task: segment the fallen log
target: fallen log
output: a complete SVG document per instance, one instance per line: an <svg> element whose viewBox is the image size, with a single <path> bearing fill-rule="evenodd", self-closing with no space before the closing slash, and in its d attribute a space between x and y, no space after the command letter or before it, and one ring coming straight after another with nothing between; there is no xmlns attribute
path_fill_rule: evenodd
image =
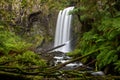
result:
<svg viewBox="0 0 120 80"><path fill-rule="evenodd" d="M18 73L14 73L2 71L0 71L0 77L1 75L0 79L3 80L32 80L24 75Z"/></svg>
<svg viewBox="0 0 120 80"><path fill-rule="evenodd" d="M47 53L56 49L64 46L66 44L64 44L57 46L46 50L42 50L38 51L41 53L38 54Z"/></svg>
<svg viewBox="0 0 120 80"><path fill-rule="evenodd" d="M81 56L69 61L58 65L47 69L52 71L49 72L54 72L54 71L59 69L70 63L72 63L80 60L86 57L91 55L100 50L101 49L97 49L93 51L92 51L87 54L83 56Z"/></svg>

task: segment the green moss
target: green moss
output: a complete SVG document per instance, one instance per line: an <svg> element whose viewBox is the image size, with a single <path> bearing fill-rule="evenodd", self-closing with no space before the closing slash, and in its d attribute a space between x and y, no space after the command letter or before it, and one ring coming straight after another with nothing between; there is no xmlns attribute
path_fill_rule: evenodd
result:
<svg viewBox="0 0 120 80"><path fill-rule="evenodd" d="M46 66L46 64L45 60L41 59L40 56L39 56L33 52L31 51L27 51L22 54L16 55L15 58L15 62L16 60L15 64L12 64L22 68L28 68L32 66L42 66L40 67L43 69L41 69L39 70L44 70L44 68L43 68L42 67L44 67ZM22 65L24 66L21 66Z"/></svg>
<svg viewBox="0 0 120 80"><path fill-rule="evenodd" d="M0 33L0 56L1 54L0 59L0 64L6 66L16 67L22 69L28 68L33 66L37 66L44 67L46 66L46 64L45 60L41 59L39 55L38 55L32 51L30 51L30 48L35 46L30 43L28 43L24 40L18 36L16 35L12 32L5 30L1 29L3 28L1 26ZM44 70L44 68L39 68L39 70ZM41 41L43 39L41 38L40 38ZM40 39L38 38L37 36L37 39Z"/></svg>
<svg viewBox="0 0 120 80"><path fill-rule="evenodd" d="M11 51L20 53L18 52L22 52L30 47L32 44L28 43L27 43L19 37L17 36L13 33L9 31L0 31L0 52L4 54L9 54L10 52Z"/></svg>

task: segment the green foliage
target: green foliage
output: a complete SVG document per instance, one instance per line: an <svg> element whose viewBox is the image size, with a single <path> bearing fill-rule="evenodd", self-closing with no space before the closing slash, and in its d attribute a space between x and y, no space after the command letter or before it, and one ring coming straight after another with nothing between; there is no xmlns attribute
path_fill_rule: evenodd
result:
<svg viewBox="0 0 120 80"><path fill-rule="evenodd" d="M42 62L36 61L41 58L38 56L38 55L31 51L27 51L22 54L18 54L16 57L16 60L19 61L21 61L23 63L29 63L30 62L34 64L35 65L40 65L41 64L46 65L42 63L44 62L40 61ZM35 59L35 60L34 61L34 59Z"/></svg>
<svg viewBox="0 0 120 80"><path fill-rule="evenodd" d="M28 43L27 43L21 39L21 38L17 36L13 33L9 31L7 31L1 30L0 33L0 52L3 54L9 54L12 50L14 52L18 52L19 53L24 51L31 47L32 44Z"/></svg>
<svg viewBox="0 0 120 80"><path fill-rule="evenodd" d="M97 60L95 64L96 64L96 68L98 67L99 71L100 70L109 65L113 66L113 65L115 66L114 69L120 70L120 64L119 66L120 61L119 52L120 52L120 48L119 44L120 44L119 40L120 32L120 25L119 20L120 22L120 17L118 15L119 12L115 6L117 3L116 1L102 0L100 0L100 4L99 1L95 0L93 1L89 0L80 0L80 2L78 4L76 9L74 9L73 14L74 14L78 15L79 19L83 26L82 27L82 31L84 27L85 29L86 27L87 31L86 33L84 29L84 33L83 33L81 38L80 36L79 44L77 45L78 47L75 51L70 53L70 56L76 57L82 55L86 55L88 53L97 49L101 49L93 55L91 55L85 59L85 63L86 62L91 59L95 59ZM91 26L91 28L88 27ZM89 3L90 5L87 4Z"/></svg>
<svg viewBox="0 0 120 80"><path fill-rule="evenodd" d="M99 55L97 56L97 60L98 64L97 62L99 68L102 68L107 65L113 63L117 61L118 57L116 54L116 50L103 49L103 51L101 50Z"/></svg>
<svg viewBox="0 0 120 80"><path fill-rule="evenodd" d="M52 9L56 10L55 9L61 10L59 9L63 9L68 6L70 1L68 0L41 0L41 4L42 3L46 4L46 7L50 10L54 10Z"/></svg>
<svg viewBox="0 0 120 80"><path fill-rule="evenodd" d="M113 64L117 67L114 68L118 71L120 71L120 60L117 61Z"/></svg>
<svg viewBox="0 0 120 80"><path fill-rule="evenodd" d="M0 59L0 65L4 64L5 67L5 65L13 67L17 67L21 69L29 68L30 67L35 66L46 67L46 61L40 58L40 56L39 56L33 52L31 51L27 51L25 52L20 54L14 55L6 55L8 56L4 55L6 56L1 56ZM44 68L41 69L41 68L38 70L43 70Z"/></svg>
<svg viewBox="0 0 120 80"><path fill-rule="evenodd" d="M100 26L98 26L98 30L101 31L103 31L103 37L104 35L107 39L111 40L117 37L120 33L120 26L119 22L120 18L119 17L117 18L113 18L103 19Z"/></svg>
<svg viewBox="0 0 120 80"><path fill-rule="evenodd" d="M12 32L5 30L4 31L4 26L0 26L0 65L15 67L22 69L27 68L34 66L36 66L45 67L46 65L46 61L42 59L41 58L41 57L32 51L30 51L30 48L34 46L30 43L28 43L23 40L18 36L17 36ZM39 70L44 70L44 68L40 68Z"/></svg>
<svg viewBox="0 0 120 80"><path fill-rule="evenodd" d="M44 66L45 67L46 66L46 62L42 59L40 59L40 56L39 56L33 52L31 51L27 51L22 54L18 54L16 57L15 55L15 61L16 61L14 65L16 65L17 64L19 68L22 64L23 66L23 68L33 66L42 66L40 67Z"/></svg>
<svg viewBox="0 0 120 80"><path fill-rule="evenodd" d="M72 52L67 53L68 56L72 57L72 56L76 57L79 55L80 57L81 53L80 55L80 49L76 49ZM77 56L75 56L76 54Z"/></svg>
<svg viewBox="0 0 120 80"><path fill-rule="evenodd" d="M116 19L112 18L113 19L110 18L102 20L101 24L98 27L97 25L97 29L93 29L88 32L86 32L82 35L84 36L82 37L79 45L80 49L79 51L81 52L78 52L82 55L84 55L90 51L100 48L101 50L97 53L94 55L89 56L97 59L97 64L99 68L100 69L107 65L115 62L120 58L118 58L119 46L118 48L119 43L118 38L120 34L120 30L119 32L120 27L120 23L117 23L117 19L118 21L120 18L114 18Z"/></svg>

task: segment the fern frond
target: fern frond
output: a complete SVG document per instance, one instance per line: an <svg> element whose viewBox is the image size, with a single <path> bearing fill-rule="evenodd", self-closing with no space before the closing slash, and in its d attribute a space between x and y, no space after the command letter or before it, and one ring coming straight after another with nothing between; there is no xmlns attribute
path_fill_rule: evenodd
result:
<svg viewBox="0 0 120 80"><path fill-rule="evenodd" d="M120 60L119 60L114 63L115 67L116 65L115 70L120 71Z"/></svg>
<svg viewBox="0 0 120 80"><path fill-rule="evenodd" d="M105 66L113 62L117 61L118 57L116 54L116 50L110 50L109 52L109 49L103 49L105 50L101 51L99 55L97 56L98 66L100 69Z"/></svg>

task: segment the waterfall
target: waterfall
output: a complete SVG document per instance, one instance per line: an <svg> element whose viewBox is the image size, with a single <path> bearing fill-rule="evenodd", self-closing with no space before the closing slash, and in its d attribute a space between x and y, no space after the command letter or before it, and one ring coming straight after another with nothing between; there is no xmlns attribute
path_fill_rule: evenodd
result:
<svg viewBox="0 0 120 80"><path fill-rule="evenodd" d="M59 12L56 26L55 38L54 43L54 47L64 44L66 44L64 46L57 49L54 51L56 51L66 52L64 53L69 52L72 50L71 43L72 37L72 33L71 29L72 31L71 27L72 15L68 13L70 12L70 11L74 9L74 7L69 7L67 8L63 9L65 10L60 10L60 12Z"/></svg>
<svg viewBox="0 0 120 80"><path fill-rule="evenodd" d="M69 57L65 54L63 54L68 52L69 52L73 50L72 47L72 39L73 41L72 37L73 39L72 34L72 23L71 25L72 19L72 15L68 13L70 12L70 11L74 9L74 7L69 7L67 8L63 9L65 10L60 10L58 15L56 27L55 38L54 43L54 47L60 46L64 44L65 44L65 45L59 48L55 49L55 51L59 51L64 53L62 54L63 53L57 53L57 55L55 54L54 60L55 60L54 62L55 66L58 64L67 62L68 61L72 58L70 57ZM73 63L67 64L66 66L61 69L65 70L68 69L66 70L71 70L78 67L84 65L81 63L77 62L77 63L75 62Z"/></svg>

